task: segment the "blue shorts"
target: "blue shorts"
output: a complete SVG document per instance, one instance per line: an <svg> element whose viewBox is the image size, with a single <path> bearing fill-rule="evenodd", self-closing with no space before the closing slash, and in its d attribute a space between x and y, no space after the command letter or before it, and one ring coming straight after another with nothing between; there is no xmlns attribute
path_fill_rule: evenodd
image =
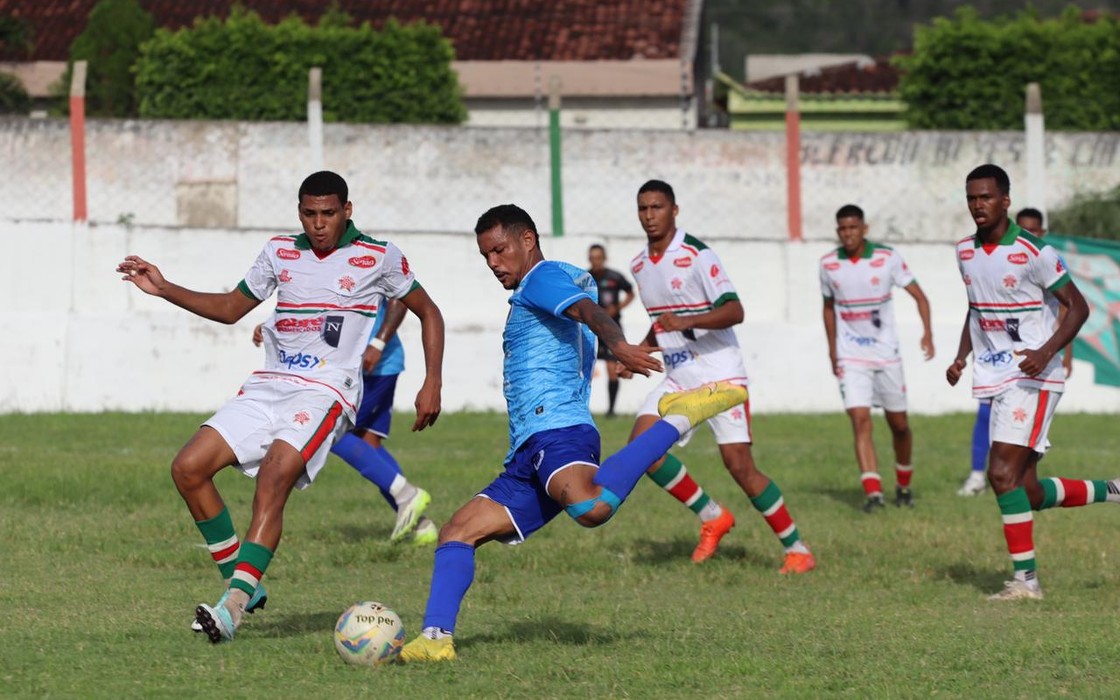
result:
<svg viewBox="0 0 1120 700"><path fill-rule="evenodd" d="M587 464L598 466L600 458L600 436L595 426L583 424L536 433L523 443L505 465L505 470L489 485L478 494L504 506L518 534L503 541L509 544L519 544L563 511L563 507L547 494L549 480L557 473L574 464Z"/></svg>
<svg viewBox="0 0 1120 700"><path fill-rule="evenodd" d="M364 384L362 400L357 413L354 430L367 430L381 437L388 437L390 431L393 405L398 374L384 375L377 375L367 374L363 376Z"/></svg>

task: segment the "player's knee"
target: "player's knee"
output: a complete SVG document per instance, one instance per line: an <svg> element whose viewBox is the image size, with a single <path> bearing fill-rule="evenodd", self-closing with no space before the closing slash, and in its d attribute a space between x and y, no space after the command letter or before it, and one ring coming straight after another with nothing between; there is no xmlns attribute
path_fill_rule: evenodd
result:
<svg viewBox="0 0 1120 700"><path fill-rule="evenodd" d="M202 485L206 481L204 466L202 462L189 454L179 453L173 460L171 466L171 476L177 488L181 491L190 491Z"/></svg>
<svg viewBox="0 0 1120 700"><path fill-rule="evenodd" d="M565 511L570 517L583 527L592 528L600 526L610 520L621 504L621 499L606 487L600 487L600 494L592 498L566 506Z"/></svg>
<svg viewBox="0 0 1120 700"><path fill-rule="evenodd" d="M604 524L610 520L614 513L614 509L605 503L599 503L590 511L584 514L574 518L577 523L586 528L595 528Z"/></svg>
<svg viewBox="0 0 1120 700"><path fill-rule="evenodd" d="M897 439L905 438L911 436L911 431L907 421L904 420L900 422L891 424L890 427L893 437Z"/></svg>
<svg viewBox="0 0 1120 700"><path fill-rule="evenodd" d="M1014 470L1008 465L998 460L991 460L988 472L988 480L995 493L1000 494L1012 490L1016 485L1014 475Z"/></svg>

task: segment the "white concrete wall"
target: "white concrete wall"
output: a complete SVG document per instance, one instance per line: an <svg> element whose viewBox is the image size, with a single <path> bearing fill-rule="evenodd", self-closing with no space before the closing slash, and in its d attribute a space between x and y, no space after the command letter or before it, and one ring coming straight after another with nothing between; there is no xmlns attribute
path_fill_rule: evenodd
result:
<svg viewBox="0 0 1120 700"><path fill-rule="evenodd" d="M156 263L170 280L201 290L230 290L240 279L271 232L105 226L77 227L59 223L23 222L0 224L8 262L0 279L0 294L9 300L5 371L0 374L0 411L213 410L235 393L247 373L260 366L260 352L249 341L252 326L270 312L267 303L232 328L203 320L142 293L114 275L115 264L131 252ZM798 244L708 239L732 273L748 315L738 330L752 383L752 406L759 412L841 410L841 403L827 362L817 279L817 258L831 247L827 242ZM443 310L448 326L444 403L446 409L502 409L500 333L507 313L507 294L486 269L469 234L389 234L406 252L419 278ZM954 352L966 305L949 243L898 245L932 301L938 358L922 363L918 347L920 327L914 305L905 293L895 294L912 408L918 414L973 409L966 388L951 389L944 383L943 372ZM589 243L606 243L614 266L624 269L643 241L635 237L543 239L546 256L582 264ZM1120 391L1092 385L1092 366L1079 362L1061 410L1120 412ZM410 318L402 329L409 365L399 384L398 407L408 407L420 383L423 369L418 322ZM638 378L623 385L619 402L622 411L635 411L652 381ZM639 304L624 311L624 326L631 339L640 338L649 327ZM357 206L354 219L361 229L377 217L377 209ZM605 375L597 376L592 408L605 409Z"/></svg>

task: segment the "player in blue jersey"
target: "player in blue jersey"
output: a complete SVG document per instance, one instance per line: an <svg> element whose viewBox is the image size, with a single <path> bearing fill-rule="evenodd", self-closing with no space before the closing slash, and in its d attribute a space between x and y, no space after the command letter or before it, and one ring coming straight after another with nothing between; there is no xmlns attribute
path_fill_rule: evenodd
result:
<svg viewBox="0 0 1120 700"><path fill-rule="evenodd" d="M544 260L534 222L525 211L514 205L500 205L483 214L475 228L479 250L498 281L512 293L503 337L504 390L509 418L510 448L502 474L459 510L440 531L422 634L403 648L400 658L406 663L455 659L453 634L460 605L474 577L475 548L487 542L520 543L563 511L584 527L597 527L611 518L651 464L667 452L691 428L704 420L746 400L746 389L727 383L709 384L692 391L665 395L658 408L663 419L600 465L600 439L589 409L590 379L595 361L596 335L628 370L646 375L663 369L652 348L629 345L618 325L598 303L594 277L574 265Z"/></svg>
<svg viewBox="0 0 1120 700"><path fill-rule="evenodd" d="M389 541L399 542L412 532L414 544L423 545L434 544L437 538L437 526L424 513L431 501L428 492L409 483L396 460L381 442L389 436L395 392L398 376L404 369L404 349L397 332L407 310L402 303L394 299L383 300L363 357L363 393L354 428L333 445L331 452L338 456L376 486L398 516ZM264 338L259 324L253 334L253 344L260 346Z"/></svg>

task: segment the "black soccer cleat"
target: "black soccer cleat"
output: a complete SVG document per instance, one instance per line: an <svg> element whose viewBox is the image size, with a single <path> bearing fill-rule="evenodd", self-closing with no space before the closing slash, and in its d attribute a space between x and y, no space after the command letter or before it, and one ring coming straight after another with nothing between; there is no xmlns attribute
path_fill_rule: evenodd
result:
<svg viewBox="0 0 1120 700"><path fill-rule="evenodd" d="M881 494L868 497L868 498L865 504L861 508L864 513L872 513L877 510L885 508L885 504Z"/></svg>
<svg viewBox="0 0 1120 700"><path fill-rule="evenodd" d="M895 506L900 508L904 506L910 508L914 508L912 491L908 488L896 487L895 502L894 500Z"/></svg>

